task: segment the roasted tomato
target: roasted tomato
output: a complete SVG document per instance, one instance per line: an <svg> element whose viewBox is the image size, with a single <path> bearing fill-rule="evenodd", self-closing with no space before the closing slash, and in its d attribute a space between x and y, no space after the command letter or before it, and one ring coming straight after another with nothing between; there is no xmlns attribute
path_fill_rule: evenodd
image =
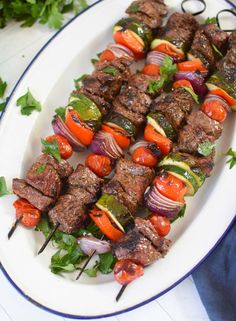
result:
<svg viewBox="0 0 236 321"><path fill-rule="evenodd" d="M108 176L111 172L112 170L111 161L109 157L101 155L93 154L91 154L87 156L85 163L88 168L94 172L97 176L102 177Z"/></svg>
<svg viewBox="0 0 236 321"><path fill-rule="evenodd" d="M137 264L127 259L123 259L125 260L121 260L116 263L114 269L114 276L118 283L119 283L123 285L127 284L131 282L144 274L144 270L143 266Z"/></svg>
<svg viewBox="0 0 236 321"><path fill-rule="evenodd" d="M73 152L73 150L67 139L60 135L52 135L47 137L46 140L47 141L51 143L55 140L57 142L60 154L63 159L67 159L70 158Z"/></svg>

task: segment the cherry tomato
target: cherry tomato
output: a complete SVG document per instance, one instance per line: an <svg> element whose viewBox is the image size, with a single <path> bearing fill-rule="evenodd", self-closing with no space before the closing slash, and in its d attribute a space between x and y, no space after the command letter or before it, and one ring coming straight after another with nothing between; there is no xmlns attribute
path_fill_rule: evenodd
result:
<svg viewBox="0 0 236 321"><path fill-rule="evenodd" d="M176 89L183 87L187 87L193 90L193 88L190 82L191 81L185 80L177 80L179 81L175 81L173 85L173 88Z"/></svg>
<svg viewBox="0 0 236 321"><path fill-rule="evenodd" d="M111 172L112 170L111 161L109 157L101 155L91 154L87 156L85 163L88 168L94 172L97 176L102 177L108 176Z"/></svg>
<svg viewBox="0 0 236 321"><path fill-rule="evenodd" d="M175 61L181 61L185 59L185 55L182 53L175 51L169 44L163 43L164 44L160 44L152 50L159 51L166 54L175 59Z"/></svg>
<svg viewBox="0 0 236 321"><path fill-rule="evenodd" d="M20 199L13 203L14 208L15 206L16 212L16 217L17 219L21 218L21 221L20 221L24 226L28 228L32 228L36 226L40 221L41 216L41 212L27 201L28 200Z"/></svg>
<svg viewBox="0 0 236 321"><path fill-rule="evenodd" d="M155 142L160 149L162 153L162 154L167 155L170 151L172 147L172 143L171 140L166 137L165 137L158 133L152 125L148 124L145 128L144 135L145 140L152 142Z"/></svg>
<svg viewBox="0 0 236 321"><path fill-rule="evenodd" d="M110 127L110 126L102 124L102 130L109 133L113 136L117 143L121 148L126 149L130 146L131 140L128 136L127 138L127 132L125 130L119 129L115 129Z"/></svg>
<svg viewBox="0 0 236 321"><path fill-rule="evenodd" d="M159 236L164 237L170 232L171 226L170 222L168 218L163 216L158 216L155 214L154 214L148 218L149 220L152 224L157 232Z"/></svg>
<svg viewBox="0 0 236 321"><path fill-rule="evenodd" d="M187 191L187 188L183 182L178 178L166 172L164 172L155 178L154 182L153 182L161 194L166 197L174 201L183 202L184 202L184 197Z"/></svg>
<svg viewBox="0 0 236 321"><path fill-rule="evenodd" d="M94 134L93 130L89 127L84 122L80 120L80 117L78 112L74 110L68 110L66 116L65 124L66 124L68 128L81 143L87 146L90 145L91 142L94 136Z"/></svg>
<svg viewBox="0 0 236 321"><path fill-rule="evenodd" d="M152 76L159 76L160 74L160 66L159 66L155 64L148 64L143 68L142 73L144 74Z"/></svg>
<svg viewBox="0 0 236 321"><path fill-rule="evenodd" d="M57 142L60 154L63 159L67 159L70 158L73 152L73 150L67 139L60 135L52 135L47 137L46 140L47 141L51 143L56 140L56 142Z"/></svg>
<svg viewBox="0 0 236 321"><path fill-rule="evenodd" d="M114 276L117 282L123 285L127 284L131 282L144 274L144 269L142 266L135 263L130 260L126 259L124 259L119 261L115 264L114 271Z"/></svg>
<svg viewBox="0 0 236 321"><path fill-rule="evenodd" d="M209 117L212 119L217 121L221 123L226 119L227 115L227 113L222 103L216 100L210 100L203 103L201 108L204 113Z"/></svg>
<svg viewBox="0 0 236 321"><path fill-rule="evenodd" d="M116 43L123 45L130 49L133 53L135 57L135 58L140 59L144 58L145 55L144 50L144 44L139 41L139 40L133 31L129 30L124 30L126 31L118 31L113 34L113 37Z"/></svg>
<svg viewBox="0 0 236 321"><path fill-rule="evenodd" d="M144 147L139 147L133 152L132 157L132 159L135 163L149 167L154 168L157 164L158 159L157 158L148 148Z"/></svg>
<svg viewBox="0 0 236 321"><path fill-rule="evenodd" d="M92 209L94 210L90 211L89 215L94 222L100 229L110 240L115 241L119 240L122 236L123 234L119 229L114 227L111 222L106 213L103 211L99 209Z"/></svg>
<svg viewBox="0 0 236 321"><path fill-rule="evenodd" d="M115 58L115 54L114 56L113 52L108 49L106 49L101 55L99 60L100 62L109 61L113 61Z"/></svg>
<svg viewBox="0 0 236 321"><path fill-rule="evenodd" d="M182 62L177 64L178 70L181 71L194 71L198 70L202 72L208 72L208 68L207 70L202 63L202 61L198 58L191 60Z"/></svg>

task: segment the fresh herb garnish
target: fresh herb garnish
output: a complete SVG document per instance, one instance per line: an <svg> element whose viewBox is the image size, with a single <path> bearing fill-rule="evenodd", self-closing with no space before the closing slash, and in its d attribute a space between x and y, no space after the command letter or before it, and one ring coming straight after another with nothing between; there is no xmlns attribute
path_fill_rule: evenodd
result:
<svg viewBox="0 0 236 321"><path fill-rule="evenodd" d="M216 17L209 17L205 20L205 24L217 23L217 21Z"/></svg>
<svg viewBox="0 0 236 321"><path fill-rule="evenodd" d="M214 144L209 141L206 141L198 145L198 153L206 157L210 155L215 147L215 144Z"/></svg>
<svg viewBox="0 0 236 321"><path fill-rule="evenodd" d="M140 8L140 4L138 3L134 3L130 8L130 10L128 10L132 13L134 13L138 12L139 8Z"/></svg>
<svg viewBox="0 0 236 321"><path fill-rule="evenodd" d="M172 79L173 75L177 72L177 67L175 63L174 65L172 60L169 56L165 56L165 57L160 68L160 79L158 80L151 80L149 83L148 89L148 93L153 94L159 93L158 92L159 90Z"/></svg>
<svg viewBox="0 0 236 321"><path fill-rule="evenodd" d="M61 161L61 157L60 155L59 148L58 144L56 140L54 140L51 142L49 142L43 139L41 139L41 142L44 148L43 148L42 152L45 154L51 155L52 156L59 162Z"/></svg>
<svg viewBox="0 0 236 321"><path fill-rule="evenodd" d="M0 197L4 196L9 194L9 192L7 188L6 181L4 177L0 177Z"/></svg>
<svg viewBox="0 0 236 321"><path fill-rule="evenodd" d="M29 89L28 89L27 93L19 98L17 101L17 107L18 105L21 109L21 114L29 116L33 111L37 111L40 112L41 110L41 106L40 102L35 99Z"/></svg>
<svg viewBox="0 0 236 321"><path fill-rule="evenodd" d="M0 111L1 113L4 109L6 105L7 100L6 100L0 103Z"/></svg>
<svg viewBox="0 0 236 321"><path fill-rule="evenodd" d="M66 107L57 107L59 108L55 109L55 113L60 117L61 117L61 118L64 122L65 120Z"/></svg>
<svg viewBox="0 0 236 321"><path fill-rule="evenodd" d="M91 62L94 66L99 60L95 58L92 58L91 61Z"/></svg>
<svg viewBox="0 0 236 321"><path fill-rule="evenodd" d="M4 95L5 91L7 87L7 83L5 82L0 78L0 97L1 99Z"/></svg>
<svg viewBox="0 0 236 321"><path fill-rule="evenodd" d="M74 236L57 230L52 238L53 243L57 248L57 252L52 256L50 268L53 273L58 274L64 272L73 272L77 267L77 265L81 263L87 256L83 254L77 242L77 240ZM41 222L37 225L36 230L42 232L46 238L51 231L52 227L49 222L47 217L42 217Z"/></svg>
<svg viewBox="0 0 236 321"><path fill-rule="evenodd" d="M103 69L103 73L104 72L108 74L112 74L110 75L116 76L118 74L118 70L114 67L110 66L106 67Z"/></svg>
<svg viewBox="0 0 236 321"><path fill-rule="evenodd" d="M184 204L184 205L175 218L171 220L171 223L175 222L178 218L184 217L186 209L186 204Z"/></svg>
<svg viewBox="0 0 236 321"><path fill-rule="evenodd" d="M36 173L39 174L43 173L45 171L46 167L46 165L45 164L41 164L36 170Z"/></svg>
<svg viewBox="0 0 236 321"><path fill-rule="evenodd" d="M88 76L87 74L83 74L82 76L77 79L74 80L75 87L77 90L81 89L82 85L82 81Z"/></svg>
<svg viewBox="0 0 236 321"><path fill-rule="evenodd" d="M184 89L191 94L194 100L198 105L199 103L199 98L197 94L190 88L185 86L180 87Z"/></svg>
<svg viewBox="0 0 236 321"><path fill-rule="evenodd" d="M72 11L76 14L87 7L87 3L86 0L59 0L61 1L53 0L26 0L16 0L12 1L0 1L0 28L4 28L9 20L13 19L24 22L22 23L22 27L31 26L38 20L42 25L47 23L50 28L60 29L63 23L63 15L64 13Z"/></svg>
<svg viewBox="0 0 236 321"><path fill-rule="evenodd" d="M213 43L212 46L212 47L214 51L218 54L218 56L222 58L223 56L223 55L219 50Z"/></svg>
<svg viewBox="0 0 236 321"><path fill-rule="evenodd" d="M103 274L108 274L112 272L115 264L116 263L116 259L111 252L106 252L108 253L101 254L100 253L99 258L95 263L95 265L91 268L85 270L84 272L90 277L95 277L97 276L97 272L99 271Z"/></svg>
<svg viewBox="0 0 236 321"><path fill-rule="evenodd" d="M230 169L232 169L236 164L236 151L233 151L232 148L230 148L225 155L228 156L232 157L226 162L230 164Z"/></svg>

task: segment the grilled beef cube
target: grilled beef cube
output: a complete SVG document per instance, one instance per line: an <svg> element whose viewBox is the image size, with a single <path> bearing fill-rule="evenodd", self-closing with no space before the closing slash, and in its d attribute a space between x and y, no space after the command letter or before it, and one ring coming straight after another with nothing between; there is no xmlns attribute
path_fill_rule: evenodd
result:
<svg viewBox="0 0 236 321"><path fill-rule="evenodd" d="M163 256L165 256L168 251L171 241L165 238L159 236L155 229L151 223L151 222L142 218L138 217L136 218L135 219L135 225L139 232L151 242L154 246L162 255Z"/></svg>
<svg viewBox="0 0 236 321"><path fill-rule="evenodd" d="M225 52L225 51L227 47L228 40L228 36L227 32L220 30L216 23L209 23L211 24L207 24L202 27L204 31L205 34L209 40L211 44L214 44L220 51Z"/></svg>
<svg viewBox="0 0 236 321"><path fill-rule="evenodd" d="M60 195L61 189L61 181L60 177L57 172L52 165L47 163L41 164L43 163L36 161L31 167L27 173L26 178L26 182L30 185L42 192L45 196L47 196L51 197L55 199L56 198Z"/></svg>
<svg viewBox="0 0 236 321"><path fill-rule="evenodd" d="M232 47L231 48L231 49L227 51L227 53L225 57L221 60L217 67L218 67L219 77L221 78L233 88L236 88L236 45Z"/></svg>
<svg viewBox="0 0 236 321"><path fill-rule="evenodd" d="M192 109L195 103L195 102L191 94L184 89L180 88L168 94L163 94L161 97L154 100L151 105L151 112L159 112L164 115L167 120L177 132L185 124L186 120Z"/></svg>
<svg viewBox="0 0 236 321"><path fill-rule="evenodd" d="M177 147L179 151L192 154L198 154L198 146L203 143L207 141L214 143L220 136L222 132L222 125L216 121L211 119L207 116L201 111L195 111L191 113L188 119L187 125L180 131L178 141Z"/></svg>
<svg viewBox="0 0 236 321"><path fill-rule="evenodd" d="M62 160L59 162L53 157L50 155L46 154L42 154L37 160L37 162L43 165L44 164L48 164L52 166L54 166L53 167L61 178L66 178L70 176L73 172L73 168L70 164L70 163L65 160Z"/></svg>
<svg viewBox="0 0 236 321"><path fill-rule="evenodd" d="M54 225L60 223L59 228L62 232L71 233L82 227L83 223L86 218L86 206L87 206L95 202L96 200L94 196L82 188L70 188L68 193L59 197L55 206L50 210L48 214L50 218Z"/></svg>
<svg viewBox="0 0 236 321"><path fill-rule="evenodd" d="M146 115L148 111L149 107L151 103L151 98L147 95L136 88L130 86L125 89L123 93L117 97L117 100L124 106L129 110L142 115Z"/></svg>
<svg viewBox="0 0 236 321"><path fill-rule="evenodd" d="M117 113L122 115L128 119L138 128L139 128L145 123L146 119L145 115L140 114L128 109L123 105L121 103L119 99L119 97L116 97L118 98L114 100L112 110Z"/></svg>
<svg viewBox="0 0 236 321"><path fill-rule="evenodd" d="M122 236L117 242L113 244L113 249L114 253L118 260L125 259L129 259L143 266L147 266L163 256L161 253L157 251L150 241L142 235L139 232L136 227Z"/></svg>
<svg viewBox="0 0 236 321"><path fill-rule="evenodd" d="M78 187L84 189L90 193L94 195L96 195L100 190L103 180L97 176L87 167L81 164L79 164L74 172L69 178L68 182L71 187Z"/></svg>
<svg viewBox="0 0 236 321"><path fill-rule="evenodd" d="M33 187L26 183L26 181L22 179L19 179L15 178L12 185L13 193L20 197L25 199L31 203L31 204L37 208L42 211L47 211L54 203L54 199L44 195Z"/></svg>
<svg viewBox="0 0 236 321"><path fill-rule="evenodd" d="M86 88L82 87L81 89L74 92L79 94L79 93L83 94L96 104L100 111L103 116L107 115L111 108L111 104L103 99L102 97L96 95L91 93L92 92L87 91Z"/></svg>
<svg viewBox="0 0 236 321"><path fill-rule="evenodd" d="M207 37L204 31L204 29L200 28L196 33L191 47L190 54L194 56L195 58L199 58L208 70L212 70L215 66L215 58L214 51L211 44L210 40Z"/></svg>
<svg viewBox="0 0 236 321"><path fill-rule="evenodd" d="M155 80L157 80L157 77L155 76L151 76L139 73L135 73L137 74L132 75L129 79L128 85L137 89L141 92L143 93L147 93L148 94L147 90L148 90L149 85L150 81Z"/></svg>
<svg viewBox="0 0 236 321"><path fill-rule="evenodd" d="M235 48L236 46L236 30L232 32L229 37L229 48L232 49L230 48Z"/></svg>
<svg viewBox="0 0 236 321"><path fill-rule="evenodd" d="M154 176L154 171L149 168L135 163L130 160L126 159L120 159L117 163L115 173L113 179L118 181L121 185L124 191L134 199L136 200L137 204L141 206L143 203L143 199L144 193L146 189L150 184Z"/></svg>
<svg viewBox="0 0 236 321"><path fill-rule="evenodd" d="M165 4L164 1L160 0L140 0L136 1L133 1L126 11L126 12L130 17L135 19L136 20L144 23L152 29L154 29L160 27L162 23L162 17L166 16L168 12ZM137 12L135 9L135 13L133 8L137 8Z"/></svg>
<svg viewBox="0 0 236 321"><path fill-rule="evenodd" d="M130 75L130 70L128 67L134 62L134 58L130 57L123 57L119 58L115 58L114 60L110 61L105 61L96 63L95 67L97 71L103 71L105 67L106 68L109 67L113 67L121 74L125 77L131 76Z"/></svg>
<svg viewBox="0 0 236 321"><path fill-rule="evenodd" d="M190 14L186 13L181 13L175 12L169 18L165 28L162 31L162 38L167 40L174 44L177 48L181 49L185 52L188 51L195 33L199 25L195 18Z"/></svg>
<svg viewBox="0 0 236 321"><path fill-rule="evenodd" d="M127 207L129 209L130 213L134 215L136 213L138 206L137 200L136 199L133 195L129 195L129 194L125 192L121 184L114 178L113 178L106 184L104 186L102 190L102 193L112 195L121 203Z"/></svg>
<svg viewBox="0 0 236 321"><path fill-rule="evenodd" d="M205 176L209 177L211 174L214 167L214 153L206 157L202 156L196 156L185 153L181 153L181 159L182 161L187 163L194 172L198 172L199 169Z"/></svg>

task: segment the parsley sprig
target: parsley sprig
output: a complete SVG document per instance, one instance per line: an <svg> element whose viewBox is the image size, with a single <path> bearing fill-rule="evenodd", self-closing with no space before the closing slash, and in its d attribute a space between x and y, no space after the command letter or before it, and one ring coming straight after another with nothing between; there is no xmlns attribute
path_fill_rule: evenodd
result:
<svg viewBox="0 0 236 321"><path fill-rule="evenodd" d="M228 156L230 156L230 159L226 162L230 164L230 169L232 169L236 164L236 151L233 151L232 148L230 148L225 155Z"/></svg>
<svg viewBox="0 0 236 321"><path fill-rule="evenodd" d="M67 12L73 12L76 14L87 7L87 3L86 0L46 0L14 0L10 1L0 1L0 28L5 27L8 22L13 19L22 22L21 27L30 27L37 21L42 24L48 24L48 27L58 29L62 27L64 19L63 14Z"/></svg>
<svg viewBox="0 0 236 321"><path fill-rule="evenodd" d="M175 63L174 65L172 60L169 56L165 56L165 57L160 68L160 79L158 80L151 80L149 83L148 89L148 93L153 94L154 94L158 93L161 88L163 88L164 85L169 83L171 80L173 76L177 71L177 67Z"/></svg>
<svg viewBox="0 0 236 321"><path fill-rule="evenodd" d="M59 148L58 144L56 140L54 140L51 142L49 142L43 139L41 139L41 142L44 148L43 149L43 153L46 154L53 156L59 163L61 160L60 151L59 153Z"/></svg>
<svg viewBox="0 0 236 321"><path fill-rule="evenodd" d="M42 108L40 102L35 99L29 89L28 89L27 93L19 98L18 98L17 102L17 106L19 106L21 111L21 114L24 115L28 116L32 114L33 111L37 111L40 112Z"/></svg>
<svg viewBox="0 0 236 321"><path fill-rule="evenodd" d="M0 177L0 197L4 196L9 194L8 188L7 187L5 178L3 177L4 176Z"/></svg>
<svg viewBox="0 0 236 321"><path fill-rule="evenodd" d="M207 140L202 143L198 145L198 153L206 157L210 155L213 151L215 147L215 144L214 144Z"/></svg>

